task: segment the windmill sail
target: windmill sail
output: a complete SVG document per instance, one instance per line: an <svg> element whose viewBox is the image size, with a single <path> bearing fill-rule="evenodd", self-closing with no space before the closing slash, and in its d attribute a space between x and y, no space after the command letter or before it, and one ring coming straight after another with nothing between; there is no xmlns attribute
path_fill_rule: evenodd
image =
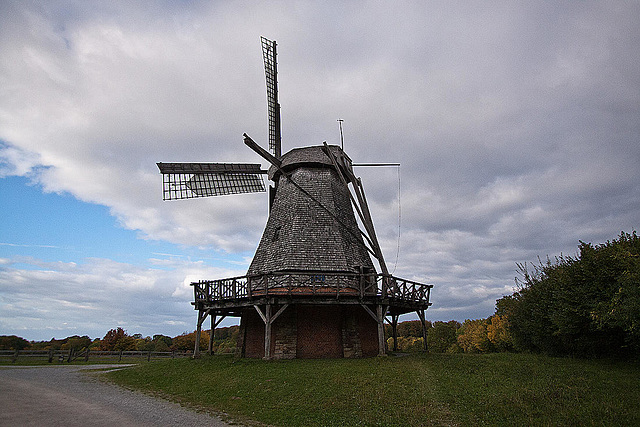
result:
<svg viewBox="0 0 640 427"><path fill-rule="evenodd" d="M277 65L276 42L261 37L263 55L267 90L268 115L269 127L269 151L277 158L281 158L281 142L280 119L280 106L278 100L277 75Z"/></svg>
<svg viewBox="0 0 640 427"><path fill-rule="evenodd" d="M265 186L261 175L267 172L262 170L260 164L207 163L157 163L158 167L163 175L163 200L171 200L246 193L265 192Z"/></svg>

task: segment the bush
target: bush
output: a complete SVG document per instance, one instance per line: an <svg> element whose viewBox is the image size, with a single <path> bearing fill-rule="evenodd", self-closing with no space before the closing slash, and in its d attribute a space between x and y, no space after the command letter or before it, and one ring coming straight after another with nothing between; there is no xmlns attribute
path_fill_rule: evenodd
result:
<svg viewBox="0 0 640 427"><path fill-rule="evenodd" d="M640 241L635 232L629 234L622 232L617 240L596 246L580 241L578 256L574 257L561 256L553 262L549 260L536 266L530 272L527 265L519 265L522 277L518 282L520 289L512 295L498 301L496 314L506 316L513 346L517 349L564 355L587 356L604 356L640 353Z"/></svg>
<svg viewBox="0 0 640 427"><path fill-rule="evenodd" d="M441 353L446 352L449 347L457 342L457 331L461 325L459 322L453 320L448 322L437 321L433 323L433 327L428 330L427 339L428 347L430 352Z"/></svg>

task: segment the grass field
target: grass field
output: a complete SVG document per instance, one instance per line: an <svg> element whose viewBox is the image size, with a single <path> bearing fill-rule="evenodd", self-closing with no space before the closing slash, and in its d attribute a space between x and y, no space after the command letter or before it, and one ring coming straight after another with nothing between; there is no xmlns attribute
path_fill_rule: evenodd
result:
<svg viewBox="0 0 640 427"><path fill-rule="evenodd" d="M374 425L404 426L433 425L489 426L554 425L640 425L640 367L637 363L557 358L536 355L503 353L482 355L452 354L436 354L362 359L263 361L220 356L144 363L137 367L108 373L108 378L128 387L162 395L187 405L227 414L231 418L245 423L251 421L280 426L339 426Z"/></svg>

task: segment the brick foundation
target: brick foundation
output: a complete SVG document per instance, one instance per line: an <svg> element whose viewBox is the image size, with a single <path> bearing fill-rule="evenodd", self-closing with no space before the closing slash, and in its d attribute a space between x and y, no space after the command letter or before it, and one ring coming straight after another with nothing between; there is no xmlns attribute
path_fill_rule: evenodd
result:
<svg viewBox="0 0 640 427"><path fill-rule="evenodd" d="M299 358L315 358L370 357L378 354L377 322L360 306L315 305L291 305L272 323L271 348L272 357L276 359ZM242 356L250 358L262 358L264 354L264 323L255 309L245 309L242 314L240 334L238 346Z"/></svg>

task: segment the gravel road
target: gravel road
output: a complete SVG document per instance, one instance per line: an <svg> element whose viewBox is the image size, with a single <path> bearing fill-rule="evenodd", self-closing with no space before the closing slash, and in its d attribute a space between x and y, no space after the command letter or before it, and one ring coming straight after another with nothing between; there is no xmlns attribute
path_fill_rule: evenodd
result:
<svg viewBox="0 0 640 427"><path fill-rule="evenodd" d="M93 374L81 371L88 369L98 369L109 367L108 365L87 365L81 366L0 367L0 426L110 426L228 426L221 419L183 408L176 404L125 389L102 381Z"/></svg>

